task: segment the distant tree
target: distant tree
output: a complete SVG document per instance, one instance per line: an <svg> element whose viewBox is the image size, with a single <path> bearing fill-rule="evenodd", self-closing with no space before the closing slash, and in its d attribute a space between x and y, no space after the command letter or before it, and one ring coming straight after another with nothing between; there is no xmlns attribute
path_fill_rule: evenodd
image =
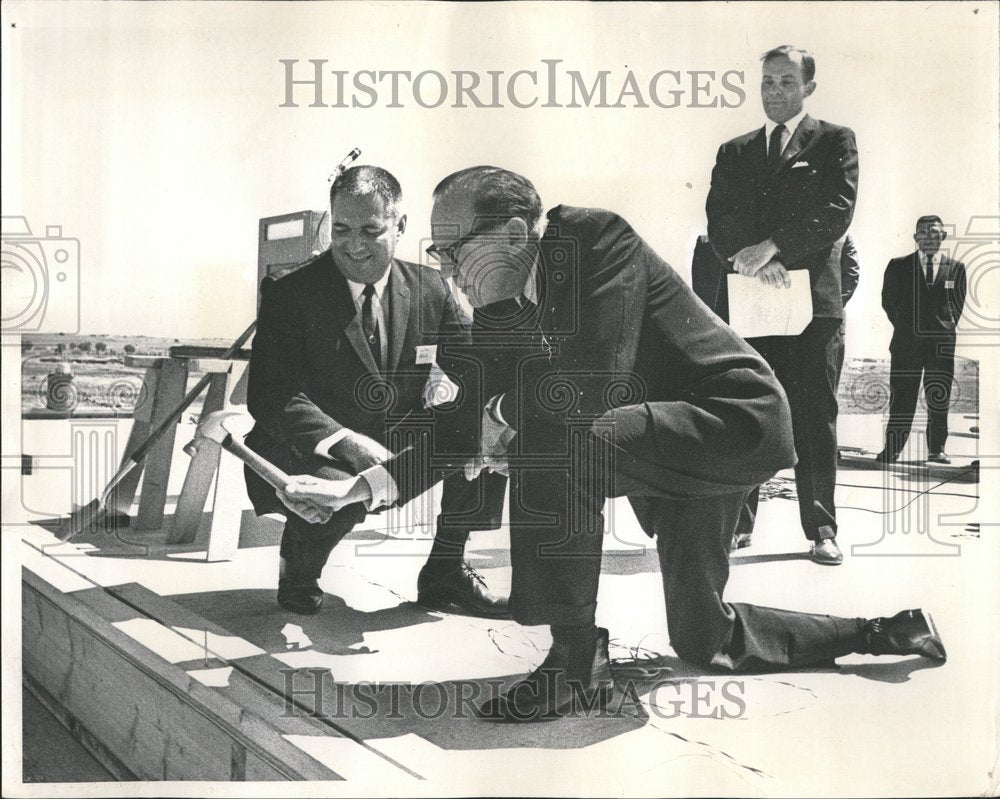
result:
<svg viewBox="0 0 1000 799"><path fill-rule="evenodd" d="M78 343L76 342L71 342L70 345L70 349L71 351L79 349L78 348Z"/></svg>
<svg viewBox="0 0 1000 799"><path fill-rule="evenodd" d="M126 354L131 354L135 353L136 349L134 345L130 344L125 344L123 349Z"/></svg>
<svg viewBox="0 0 1000 799"><path fill-rule="evenodd" d="M21 346L22 352L30 351L33 347L33 342L27 339L22 339Z"/></svg>
<svg viewBox="0 0 1000 799"><path fill-rule="evenodd" d="M91 344L89 341L79 342L78 347L79 351L84 352L89 352L91 349Z"/></svg>
<svg viewBox="0 0 1000 799"><path fill-rule="evenodd" d="M97 342L95 345L95 349L97 353L102 354L107 350L107 345L103 342Z"/></svg>
<svg viewBox="0 0 1000 799"><path fill-rule="evenodd" d="M65 351L66 347L64 343L58 343L56 346L56 353L59 354L63 353Z"/></svg>

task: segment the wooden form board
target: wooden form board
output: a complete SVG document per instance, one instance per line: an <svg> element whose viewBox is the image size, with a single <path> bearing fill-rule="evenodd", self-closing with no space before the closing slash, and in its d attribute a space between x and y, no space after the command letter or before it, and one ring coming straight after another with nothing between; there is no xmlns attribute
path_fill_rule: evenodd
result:
<svg viewBox="0 0 1000 799"><path fill-rule="evenodd" d="M286 715L283 700L270 689L234 668L225 692L202 684L183 669L148 650L114 624L146 615L101 587L64 594L27 569L22 578L23 672L59 707L116 759L119 769L145 780L341 780L340 776L288 741L285 735L330 736L331 728L305 715Z"/></svg>

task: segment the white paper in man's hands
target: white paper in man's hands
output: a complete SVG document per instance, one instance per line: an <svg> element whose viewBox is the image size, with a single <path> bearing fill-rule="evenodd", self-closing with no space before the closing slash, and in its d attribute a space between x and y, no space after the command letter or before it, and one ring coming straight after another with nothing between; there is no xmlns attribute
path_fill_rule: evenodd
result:
<svg viewBox="0 0 1000 799"><path fill-rule="evenodd" d="M762 282L759 278L733 274L728 274L729 325L744 338L778 335L797 335L802 332L812 319L812 307L810 277L807 269L788 270L791 286L776 288Z"/></svg>

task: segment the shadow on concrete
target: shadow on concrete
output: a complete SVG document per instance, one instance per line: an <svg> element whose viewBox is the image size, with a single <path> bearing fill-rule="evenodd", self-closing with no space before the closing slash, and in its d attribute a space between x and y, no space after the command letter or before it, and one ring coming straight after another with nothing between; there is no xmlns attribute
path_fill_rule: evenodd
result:
<svg viewBox="0 0 1000 799"><path fill-rule="evenodd" d="M370 612L353 609L339 596L326 593L321 611L309 617L288 611L277 605L274 590L252 589L173 595L171 600L222 627L232 634L242 638L269 652L291 651L288 637L282 632L286 624L296 625L310 640L314 651L336 655L358 655L372 653L366 646L354 648L363 641L366 633L397 629L440 621L440 617L410 602Z"/></svg>
<svg viewBox="0 0 1000 799"><path fill-rule="evenodd" d="M911 674L915 672L930 668L936 668L945 664L940 664L923 657L915 656L900 661L857 664L840 667L839 674L846 676L856 676L878 682L898 684L908 682Z"/></svg>

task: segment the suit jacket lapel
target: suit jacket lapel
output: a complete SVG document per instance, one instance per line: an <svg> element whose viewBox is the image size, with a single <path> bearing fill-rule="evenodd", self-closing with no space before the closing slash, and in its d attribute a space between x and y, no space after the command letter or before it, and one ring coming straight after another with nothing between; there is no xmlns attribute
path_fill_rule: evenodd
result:
<svg viewBox="0 0 1000 799"><path fill-rule="evenodd" d="M361 323L361 319L353 300L346 280L333 263L333 291L334 297L333 310L342 327L344 334L368 371L378 376L379 370L365 338Z"/></svg>
<svg viewBox="0 0 1000 799"><path fill-rule="evenodd" d="M410 308L410 292L397 262L393 260L390 267L391 273L388 285L388 293L389 299L387 324L390 330L388 345L388 358L387 371L391 373L395 371L400 361L406 337Z"/></svg>
<svg viewBox="0 0 1000 799"><path fill-rule="evenodd" d="M794 161L807 145L812 137L814 132L817 127L817 123L807 114L802 119L798 127L785 148L779 161L777 169L781 170Z"/></svg>

